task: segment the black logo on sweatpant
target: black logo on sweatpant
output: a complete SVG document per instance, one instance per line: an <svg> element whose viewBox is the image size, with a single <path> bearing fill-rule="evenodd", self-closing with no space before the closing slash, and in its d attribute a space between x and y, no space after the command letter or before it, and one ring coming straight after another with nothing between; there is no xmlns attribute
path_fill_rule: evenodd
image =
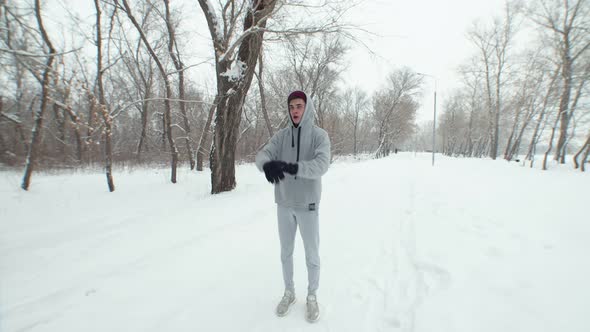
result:
<svg viewBox="0 0 590 332"><path fill-rule="evenodd" d="M310 203L309 206L309 211L315 211L316 209L316 204L314 203Z"/></svg>

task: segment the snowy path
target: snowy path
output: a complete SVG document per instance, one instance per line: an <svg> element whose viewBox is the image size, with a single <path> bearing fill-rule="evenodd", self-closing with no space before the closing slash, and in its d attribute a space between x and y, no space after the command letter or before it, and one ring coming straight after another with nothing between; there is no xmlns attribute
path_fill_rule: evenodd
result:
<svg viewBox="0 0 590 332"><path fill-rule="evenodd" d="M297 239L295 254L295 279L298 301L288 316L280 319L272 313L282 291L275 209L271 187L251 164L237 168L239 185L234 192L213 196L207 194L209 175L181 172L178 185L167 184L168 171L138 171L117 176L117 192L106 194L101 175L37 176L29 193L18 191L19 175L4 173L0 179L0 197L3 203L0 212L0 331L402 331L588 331L590 324L585 321L590 305L590 265L585 257L589 250L590 227L584 219L590 176L571 172L544 173L501 162L441 158L433 169L426 155L401 154L384 160L335 163L324 180L324 198L320 209L322 272L319 296L323 318L313 326L304 321L306 275L301 239Z"/></svg>

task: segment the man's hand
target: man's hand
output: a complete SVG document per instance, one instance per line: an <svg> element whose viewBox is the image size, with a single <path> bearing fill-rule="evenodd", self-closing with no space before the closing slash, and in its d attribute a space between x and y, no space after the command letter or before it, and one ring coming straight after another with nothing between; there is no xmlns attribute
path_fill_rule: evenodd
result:
<svg viewBox="0 0 590 332"><path fill-rule="evenodd" d="M283 171L287 163L283 161L274 160L267 162L263 165L263 169L265 173L266 178L270 183L277 184L280 180L284 179L284 175Z"/></svg>
<svg viewBox="0 0 590 332"><path fill-rule="evenodd" d="M296 175L298 171L298 164L296 163L286 163L284 167L284 172L288 173L292 175Z"/></svg>

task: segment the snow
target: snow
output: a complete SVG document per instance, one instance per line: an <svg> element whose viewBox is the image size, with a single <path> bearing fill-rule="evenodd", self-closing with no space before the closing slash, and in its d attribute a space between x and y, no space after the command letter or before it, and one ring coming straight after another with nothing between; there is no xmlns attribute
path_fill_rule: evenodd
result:
<svg viewBox="0 0 590 332"><path fill-rule="evenodd" d="M251 163L237 167L238 188L230 193L209 195L209 174L179 170L177 185L169 183L169 170L140 170L114 172L117 191L109 193L102 173L80 172L60 175L34 174L29 193L19 188L21 174L3 171L0 180L0 331L429 331L561 331L578 332L589 331L590 281L588 202L590 175L555 165L545 172L498 160L438 158L432 168L429 154L400 153L381 160L338 159L323 180L323 199L320 210L322 273L318 295L322 313L321 320L312 326L304 320L306 273L301 240L298 236L295 252L295 281L298 300L288 316L280 319L273 314L283 290L272 188Z"/></svg>
<svg viewBox="0 0 590 332"><path fill-rule="evenodd" d="M221 76L227 76L230 82L234 82L240 80L243 76L247 66L243 61L239 60L234 60L236 61L232 62L231 66L226 72L222 73L221 72Z"/></svg>
<svg viewBox="0 0 590 332"><path fill-rule="evenodd" d="M219 18L218 18L214 7L210 0L206 0L206 4L208 9L208 15L211 19L212 25L213 23L214 34L218 41L223 41L224 37L223 33L223 29L221 28Z"/></svg>

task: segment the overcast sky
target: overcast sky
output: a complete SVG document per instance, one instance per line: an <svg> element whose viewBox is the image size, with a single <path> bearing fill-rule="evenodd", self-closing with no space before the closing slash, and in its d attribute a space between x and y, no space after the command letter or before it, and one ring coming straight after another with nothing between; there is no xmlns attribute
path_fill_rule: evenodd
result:
<svg viewBox="0 0 590 332"><path fill-rule="evenodd" d="M442 103L447 93L458 86L459 77L456 73L456 68L474 53L474 49L466 37L466 31L476 19L488 21L495 15L500 15L505 2L504 0L448 0L444 1L430 0L398 1L384 0L366 1L354 14L353 20L359 24L365 23L367 29L381 35L366 42L378 56L372 56L360 47L353 50L350 55L351 66L345 77L352 82L358 82L366 91L371 91L384 84L385 74L399 67L407 66L418 72L425 73L436 77L438 82L437 96L439 112L442 108ZM418 121L432 120L434 80L427 77L428 84L418 115Z"/></svg>
<svg viewBox="0 0 590 332"><path fill-rule="evenodd" d="M364 43L376 54L372 55L361 45L354 46L347 56L349 68L344 75L346 85L358 85L369 94L384 84L386 75L394 69L406 66L416 71L436 76L438 83L438 111L441 111L446 94L458 85L460 79L456 73L457 66L465 61L475 50L466 37L466 31L477 18L489 21L493 15L499 15L504 5L505 0L418 0L406 1L384 0L367 0L348 13L346 19L376 35L365 35ZM93 2L89 0L48 0L46 8L47 21L58 22L63 16L63 5L93 21L94 9ZM183 26L196 29L207 29L197 0L182 0L185 4ZM434 83L432 79L427 78L422 105L417 116L420 122L432 119ZM204 57L212 57L209 36L206 31L190 35L190 44L194 46L194 55ZM202 86L212 86L213 80L198 82ZM185 49L191 53L191 46ZM201 43L209 46L199 47Z"/></svg>

